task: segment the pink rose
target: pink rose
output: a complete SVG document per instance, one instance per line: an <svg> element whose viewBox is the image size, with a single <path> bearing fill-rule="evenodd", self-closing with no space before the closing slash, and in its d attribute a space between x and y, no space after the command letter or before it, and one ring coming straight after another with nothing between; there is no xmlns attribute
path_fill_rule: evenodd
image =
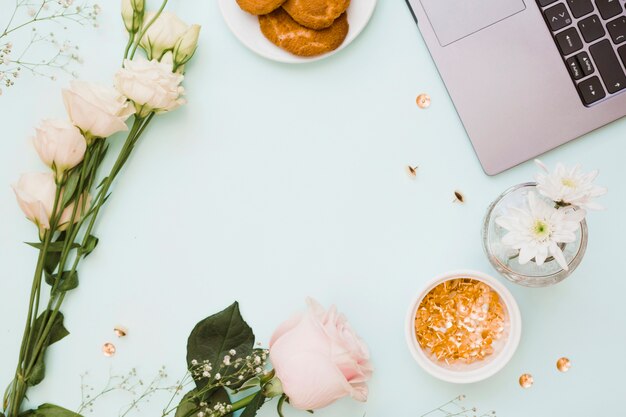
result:
<svg viewBox="0 0 626 417"><path fill-rule="evenodd" d="M368 350L363 341L356 335L343 315L333 306L327 311L315 300L307 299L309 311L296 316L282 324L274 333L270 342L270 358L278 378L282 384L284 393L289 397L290 406L304 410L313 410L322 408L343 397L348 396L363 402L367 400L368 390L366 383L370 378L372 373Z"/></svg>

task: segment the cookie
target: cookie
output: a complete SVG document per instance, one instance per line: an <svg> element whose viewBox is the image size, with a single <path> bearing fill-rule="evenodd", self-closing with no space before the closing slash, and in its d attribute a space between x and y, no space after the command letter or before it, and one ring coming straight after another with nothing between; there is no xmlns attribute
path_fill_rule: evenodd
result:
<svg viewBox="0 0 626 417"><path fill-rule="evenodd" d="M260 27L262 32L271 42L293 54L300 56L308 57L320 55L336 49L342 44L348 33L349 27L346 13L340 15L330 27L322 30L314 30L303 26L290 17L286 11L280 8L270 14L259 17Z"/></svg>
<svg viewBox="0 0 626 417"><path fill-rule="evenodd" d="M283 7L295 21L306 27L317 30L329 27L335 20L346 11L350 4L350 0L287 0L283 5Z"/></svg>
<svg viewBox="0 0 626 417"><path fill-rule="evenodd" d="M280 7L286 0L236 0L240 8L245 11L252 14L257 15L262 15L270 13Z"/></svg>

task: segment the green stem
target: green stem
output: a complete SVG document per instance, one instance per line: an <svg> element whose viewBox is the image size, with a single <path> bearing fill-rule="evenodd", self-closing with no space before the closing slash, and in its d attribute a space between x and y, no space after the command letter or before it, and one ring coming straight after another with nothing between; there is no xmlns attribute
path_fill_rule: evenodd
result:
<svg viewBox="0 0 626 417"><path fill-rule="evenodd" d="M143 37L147 31L152 25L156 21L163 11L168 1L169 0L163 0L163 1L160 7L153 18L143 27L138 36L135 44L130 55L130 59L132 60L141 41Z"/></svg>
<svg viewBox="0 0 626 417"><path fill-rule="evenodd" d="M248 406L256 396L258 393L258 391L254 393L235 402L231 404L232 408L231 411L234 412L242 409Z"/></svg>
<svg viewBox="0 0 626 417"><path fill-rule="evenodd" d="M108 176L105 180L96 198L95 206L90 219L81 244L81 248L85 246L95 224L98 214L106 199L107 194L113 181L119 172L132 151L132 146L139 138L138 134L145 119L137 118L134 122L130 132L122 149ZM36 346L27 368L27 373L31 371L35 364L38 356L43 353L43 347L67 293L63 292L59 296L45 326L43 333ZM76 256L69 274L70 275L76 272L77 267L83 255L79 252Z"/></svg>
<svg viewBox="0 0 626 417"><path fill-rule="evenodd" d="M7 417L18 417L19 410L25 394L26 386L26 382L22 370L22 366L26 355L32 329L31 325L31 321L34 309L35 294L41 283L41 278L43 271L43 267L50 241L51 233L45 232L43 246L40 250L37 263L36 269L34 274L28 312L19 355L18 362L10 394L11 398L8 404L8 408Z"/></svg>

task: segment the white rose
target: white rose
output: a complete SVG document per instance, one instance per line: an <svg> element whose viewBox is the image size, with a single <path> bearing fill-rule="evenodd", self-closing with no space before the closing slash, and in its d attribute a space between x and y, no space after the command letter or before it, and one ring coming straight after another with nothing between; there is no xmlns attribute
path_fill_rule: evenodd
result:
<svg viewBox="0 0 626 417"><path fill-rule="evenodd" d="M53 211L57 186L55 182L54 174L50 173L28 173L21 176L17 183L12 186L16 196L18 204L28 219L35 223L39 229L40 237L43 237L45 230L50 228L50 224ZM59 218L56 230L62 231L66 229L71 219L75 203L71 203L64 210ZM82 216L80 209L82 205L83 197L79 198L79 208L73 222L77 222ZM91 202L91 198L87 194L86 207L87 209Z"/></svg>
<svg viewBox="0 0 626 417"><path fill-rule="evenodd" d="M125 60L123 68L119 70L115 77L115 84L120 93L126 96L135 103L136 112L138 117L145 117L152 112L160 113L173 110L186 102L182 97L185 89L179 84L185 79L183 75L172 72L171 63L159 62L155 59L149 61L143 58L139 58L135 60Z"/></svg>
<svg viewBox="0 0 626 417"><path fill-rule="evenodd" d="M141 47L146 51L149 59L155 58L160 60L166 51L172 51L181 37L183 37L190 27L173 13L169 12L162 12L157 19L148 29L145 33L140 42ZM144 25L148 25L152 20L156 14L155 12L149 12L145 14Z"/></svg>
<svg viewBox="0 0 626 417"><path fill-rule="evenodd" d="M116 89L82 81L71 81L70 89L63 89L63 98L68 115L74 124L90 137L106 138L117 132L128 130L125 120L134 113L134 108L128 103L127 98L120 94Z"/></svg>
<svg viewBox="0 0 626 417"><path fill-rule="evenodd" d="M76 166L83 160L87 146L86 141L78 128L69 122L60 120L44 120L36 130L36 134L33 139L33 143L38 154L43 162L54 170L59 179L66 171Z"/></svg>

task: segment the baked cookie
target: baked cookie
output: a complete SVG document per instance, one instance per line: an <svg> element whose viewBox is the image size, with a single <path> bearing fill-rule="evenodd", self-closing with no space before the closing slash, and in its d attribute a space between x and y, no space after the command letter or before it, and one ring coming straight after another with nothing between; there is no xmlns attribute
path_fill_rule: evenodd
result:
<svg viewBox="0 0 626 417"><path fill-rule="evenodd" d="M249 13L256 15L262 15L270 13L280 7L286 0L236 0L241 9Z"/></svg>
<svg viewBox="0 0 626 417"><path fill-rule="evenodd" d="M349 27L346 13L340 15L330 27L322 30L314 30L303 26L290 17L286 11L281 8L267 15L259 16L260 27L262 32L271 42L293 54L300 56L309 57L323 54L336 49L342 44L348 33Z"/></svg>
<svg viewBox="0 0 626 417"><path fill-rule="evenodd" d="M319 30L330 26L334 21L337 18L346 11L350 4L350 0L287 0L283 5L283 7L295 21L306 27Z"/></svg>

